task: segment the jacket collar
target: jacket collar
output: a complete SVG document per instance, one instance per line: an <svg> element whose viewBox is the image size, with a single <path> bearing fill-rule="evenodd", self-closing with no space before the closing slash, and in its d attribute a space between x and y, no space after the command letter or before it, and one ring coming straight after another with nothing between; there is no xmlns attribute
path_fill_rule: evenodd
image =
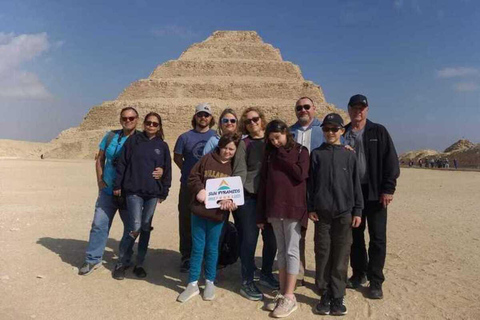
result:
<svg viewBox="0 0 480 320"><path fill-rule="evenodd" d="M310 125L305 129L303 129L303 126L297 121L292 127L293 130L300 130L304 131L308 130L314 126L319 127L321 126L321 123L319 119L318 118L314 118Z"/></svg>

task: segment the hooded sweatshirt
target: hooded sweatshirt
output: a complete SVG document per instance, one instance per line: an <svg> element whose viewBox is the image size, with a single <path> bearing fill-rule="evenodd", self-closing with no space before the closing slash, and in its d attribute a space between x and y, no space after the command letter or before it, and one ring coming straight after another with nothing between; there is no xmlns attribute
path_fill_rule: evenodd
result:
<svg viewBox="0 0 480 320"><path fill-rule="evenodd" d="M196 199L197 193L206 187L206 181L209 179L226 177L230 177L232 174L232 165L231 161L224 163L221 162L218 152L218 147L214 151L204 156L195 164L190 173L188 180L188 187L192 195L191 205L192 213L203 218L214 221L223 221L228 213L228 211L221 210L217 208L213 209L206 209L204 203L199 203Z"/></svg>
<svg viewBox="0 0 480 320"><path fill-rule="evenodd" d="M126 141L116 167L117 174L114 185L114 190L122 189L127 195L132 194L144 197L154 197L163 199L167 198L172 178L170 150L168 146L160 137L148 138L144 132L131 137ZM153 178L152 174L156 167L162 167L163 173L161 179L157 180Z"/></svg>
<svg viewBox="0 0 480 320"><path fill-rule="evenodd" d="M363 207L364 206L361 186L358 171L356 156L354 152L346 149L343 145L335 145L323 143L320 147L312 151L311 156L310 170L307 189L307 203L309 212L328 212L335 217L350 213L355 216L361 216Z"/></svg>

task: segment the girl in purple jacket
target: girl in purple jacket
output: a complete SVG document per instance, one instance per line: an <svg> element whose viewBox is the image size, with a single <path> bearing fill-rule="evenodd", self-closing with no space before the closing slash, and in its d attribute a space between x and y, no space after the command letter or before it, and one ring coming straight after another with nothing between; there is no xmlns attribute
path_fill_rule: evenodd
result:
<svg viewBox="0 0 480 320"><path fill-rule="evenodd" d="M306 227L308 220L306 197L306 181L308 177L309 165L309 154L308 149L295 142L286 124L279 120L273 120L267 125L265 135L267 139L265 154L261 172L260 188L258 196L257 213L257 223L259 228L263 228L266 222L271 223L275 234L278 252L277 257L279 270L280 292L272 303L266 307L272 311L272 316L278 318L288 316L298 308L294 292L300 262L299 251L299 243L301 236L301 226Z"/></svg>

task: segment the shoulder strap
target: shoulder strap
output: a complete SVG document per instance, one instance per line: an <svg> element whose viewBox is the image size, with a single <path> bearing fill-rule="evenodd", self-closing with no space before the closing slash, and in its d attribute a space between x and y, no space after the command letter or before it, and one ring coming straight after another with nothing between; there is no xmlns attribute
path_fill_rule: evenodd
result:
<svg viewBox="0 0 480 320"><path fill-rule="evenodd" d="M112 130L107 133L107 138L105 148L105 153L106 151L114 137L116 133L117 132Z"/></svg>

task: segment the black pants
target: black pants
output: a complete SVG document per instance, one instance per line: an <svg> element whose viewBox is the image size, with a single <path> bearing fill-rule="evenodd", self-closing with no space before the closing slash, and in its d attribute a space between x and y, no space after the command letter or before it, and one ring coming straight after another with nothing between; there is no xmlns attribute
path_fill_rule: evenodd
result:
<svg viewBox="0 0 480 320"><path fill-rule="evenodd" d="M351 228L352 218L351 214L345 214L338 217L334 217L329 213L321 212L323 213L317 213L319 217L319 221L315 223L315 232L314 236L315 248L316 272L316 277L315 281L319 291L320 295L324 295L329 290L334 298L339 298L345 295L349 255L352 242L352 237Z"/></svg>
<svg viewBox="0 0 480 320"><path fill-rule="evenodd" d="M190 259L192 245L191 226L191 215L190 204L192 197L190 192L186 183L182 183L180 187L178 206L179 216L179 225L180 247L181 258L182 262Z"/></svg>
<svg viewBox="0 0 480 320"><path fill-rule="evenodd" d="M259 233L259 229L256 223L256 205L257 201L255 197L245 196L245 204L233 212L235 224L239 235L240 257L241 261L242 277L242 282L252 282L254 279L254 273L256 268L255 261L255 254ZM262 231L263 246L262 255L262 268L261 272L264 274L271 274L277 249L275 235L271 224L267 223Z"/></svg>
<svg viewBox="0 0 480 320"><path fill-rule="evenodd" d="M386 252L386 238L387 210L379 201L365 201L365 207L362 216L362 223L358 228L354 228L352 232L353 236L353 242L351 250L351 266L353 271L353 275L358 276L367 276L370 282L383 283L385 279L384 277L383 270L385 264ZM364 233L367 222L370 239L367 255Z"/></svg>

